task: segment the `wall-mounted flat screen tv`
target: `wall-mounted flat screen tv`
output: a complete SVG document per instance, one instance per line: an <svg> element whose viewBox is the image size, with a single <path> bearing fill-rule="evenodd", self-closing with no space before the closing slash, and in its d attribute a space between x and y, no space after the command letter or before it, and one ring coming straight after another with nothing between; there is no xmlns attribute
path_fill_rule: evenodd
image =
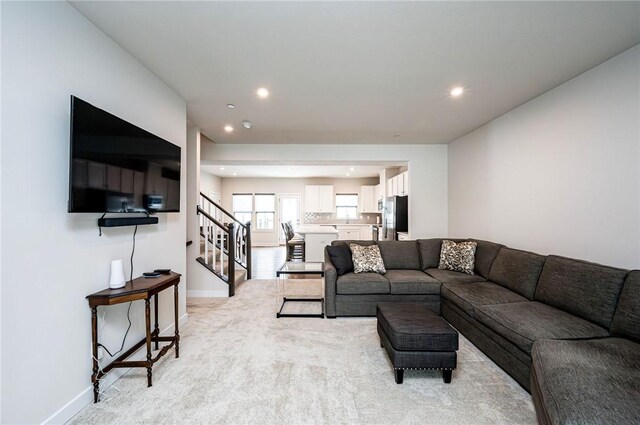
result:
<svg viewBox="0 0 640 425"><path fill-rule="evenodd" d="M68 211L74 213L135 213L180 212L180 190L181 148L130 123L88 103L72 95L71 100L71 131L70 186Z"/></svg>

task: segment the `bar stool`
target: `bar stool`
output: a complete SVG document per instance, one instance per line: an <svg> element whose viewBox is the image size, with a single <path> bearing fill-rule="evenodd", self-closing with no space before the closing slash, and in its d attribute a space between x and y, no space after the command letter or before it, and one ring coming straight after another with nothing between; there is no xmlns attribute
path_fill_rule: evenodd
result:
<svg viewBox="0 0 640 425"><path fill-rule="evenodd" d="M291 221L286 223L282 223L283 228L286 237L287 261L297 261L295 260L305 261L305 242L304 238L298 235L295 235Z"/></svg>

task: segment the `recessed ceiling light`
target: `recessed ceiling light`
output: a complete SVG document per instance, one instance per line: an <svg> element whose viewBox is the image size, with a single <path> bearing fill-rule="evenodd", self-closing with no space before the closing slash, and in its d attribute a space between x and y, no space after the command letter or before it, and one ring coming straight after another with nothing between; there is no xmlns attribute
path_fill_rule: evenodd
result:
<svg viewBox="0 0 640 425"><path fill-rule="evenodd" d="M233 176L236 176L238 174L235 172L234 171Z"/></svg>
<svg viewBox="0 0 640 425"><path fill-rule="evenodd" d="M354 171L355 170L354 167L350 167L350 171Z"/></svg>
<svg viewBox="0 0 640 425"><path fill-rule="evenodd" d="M258 90L257 88L256 94L261 98L267 98L269 95L269 91L265 88L259 88Z"/></svg>
<svg viewBox="0 0 640 425"><path fill-rule="evenodd" d="M225 131L229 133L234 131L234 130L233 126L230 125L226 125L224 128Z"/></svg>
<svg viewBox="0 0 640 425"><path fill-rule="evenodd" d="M219 168L221 171L225 169L224 167L219 167Z"/></svg>
<svg viewBox="0 0 640 425"><path fill-rule="evenodd" d="M458 97L463 94L464 90L464 88L460 86L456 87L455 86L452 90L451 88L450 95L453 97Z"/></svg>
<svg viewBox="0 0 640 425"><path fill-rule="evenodd" d="M246 129L251 129L252 127L252 123L249 121L246 120L242 122L243 127Z"/></svg>
<svg viewBox="0 0 640 425"><path fill-rule="evenodd" d="M230 109L234 109L235 107L235 105L230 103L225 106Z"/></svg>
<svg viewBox="0 0 640 425"><path fill-rule="evenodd" d="M350 173L346 173L346 176L349 177L350 175Z"/></svg>

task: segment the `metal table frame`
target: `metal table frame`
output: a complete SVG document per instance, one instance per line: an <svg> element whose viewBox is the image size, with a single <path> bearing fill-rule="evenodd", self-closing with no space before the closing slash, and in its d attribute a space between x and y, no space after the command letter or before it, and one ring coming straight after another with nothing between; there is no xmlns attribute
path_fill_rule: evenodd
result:
<svg viewBox="0 0 640 425"><path fill-rule="evenodd" d="M324 298L289 298L284 295L285 287L286 275L290 275L294 274L301 275L314 275L320 278L324 278L324 262L285 262L276 272L276 297L279 298L278 289L281 283L283 288L283 301L276 315L277 318L284 317L324 318ZM281 313L285 305L288 301L295 302L319 302L321 307L321 313ZM301 266L314 264L313 265L319 264L319 269L306 270L303 268L298 268L292 267L297 265Z"/></svg>

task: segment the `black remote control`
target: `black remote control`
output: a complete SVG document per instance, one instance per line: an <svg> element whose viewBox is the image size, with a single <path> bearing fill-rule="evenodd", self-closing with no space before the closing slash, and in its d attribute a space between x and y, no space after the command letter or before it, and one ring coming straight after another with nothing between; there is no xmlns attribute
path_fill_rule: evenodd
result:
<svg viewBox="0 0 640 425"><path fill-rule="evenodd" d="M171 270L172 269L157 269L153 271L155 272L153 273L166 274L170 274Z"/></svg>
<svg viewBox="0 0 640 425"><path fill-rule="evenodd" d="M156 277L160 276L160 273L154 272L144 272L143 275L145 278L149 278Z"/></svg>

